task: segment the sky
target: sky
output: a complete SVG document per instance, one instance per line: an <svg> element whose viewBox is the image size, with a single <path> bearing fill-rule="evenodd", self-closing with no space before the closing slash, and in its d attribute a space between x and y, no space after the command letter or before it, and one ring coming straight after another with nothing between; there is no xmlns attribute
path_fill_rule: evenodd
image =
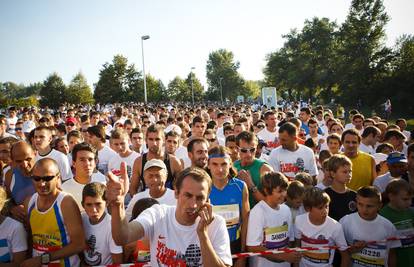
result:
<svg viewBox="0 0 414 267"><path fill-rule="evenodd" d="M186 77L192 68L196 76L206 85L206 65L209 53L222 48L232 51L235 59L241 63L239 71L246 80L262 80L266 55L282 47L284 41L282 36L294 28L301 29L305 20L315 17L326 17L340 24L345 20L350 6L351 0L238 0L73 0L69 1L57 0L0 0L0 82L10 81L27 84L42 81L52 72L57 72L67 84L80 70L86 77L89 85L96 83L103 64L112 61L114 55L121 54L127 57L129 63L134 63L138 71L142 71L141 35L149 35L150 39L144 41L145 70L167 85L175 76ZM391 19L386 28L388 46L394 45L397 38L403 34L414 34L414 0L384 0L384 6Z"/></svg>

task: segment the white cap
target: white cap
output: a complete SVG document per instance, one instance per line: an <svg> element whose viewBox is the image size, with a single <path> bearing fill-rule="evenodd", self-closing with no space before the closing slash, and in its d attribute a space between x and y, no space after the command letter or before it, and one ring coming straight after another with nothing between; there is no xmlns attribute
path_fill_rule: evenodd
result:
<svg viewBox="0 0 414 267"><path fill-rule="evenodd" d="M165 164L162 160L156 159L152 159L148 161L147 161L144 166L144 171L152 167L158 167L162 169L165 169L166 171L167 168Z"/></svg>
<svg viewBox="0 0 414 267"><path fill-rule="evenodd" d="M383 162L387 160L387 155L383 153L377 153L373 154L373 155L375 162L376 165L381 164L379 163Z"/></svg>
<svg viewBox="0 0 414 267"><path fill-rule="evenodd" d="M166 133L167 133L171 131L175 131L176 132L181 136L182 132L181 128L177 125L176 124L172 124L168 126L164 129L165 134Z"/></svg>

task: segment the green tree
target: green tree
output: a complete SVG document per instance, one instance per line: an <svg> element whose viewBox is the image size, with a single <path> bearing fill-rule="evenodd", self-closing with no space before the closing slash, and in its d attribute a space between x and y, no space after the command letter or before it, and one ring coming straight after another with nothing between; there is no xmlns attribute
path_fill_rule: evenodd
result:
<svg viewBox="0 0 414 267"><path fill-rule="evenodd" d="M232 52L225 49L221 49L211 52L209 55L206 68L207 70L207 80L208 86L207 97L212 100L220 100L220 90L222 86L223 99L227 98L233 102L238 94L239 95L243 93L244 80L238 72L240 64L239 62L234 60L234 56Z"/></svg>
<svg viewBox="0 0 414 267"><path fill-rule="evenodd" d="M91 90L91 89L87 83L87 81L83 74L80 71L72 80L67 88L66 93L66 100L68 103L75 104L90 104L94 102L93 96Z"/></svg>
<svg viewBox="0 0 414 267"><path fill-rule="evenodd" d="M373 85L380 72L384 70L383 66L386 66L391 58L389 56L390 50L386 48L384 43L385 35L385 26L389 19L384 7L382 0L353 0L346 20L341 27L339 34L339 49L338 53L339 57L338 61L340 64L338 69L339 85L342 93L341 98L346 104L351 104L355 102L355 99L363 99L367 105L377 100L371 96L375 94Z"/></svg>
<svg viewBox="0 0 414 267"><path fill-rule="evenodd" d="M135 68L134 64L128 65L128 61L127 58L121 55L115 55L111 64L106 62L100 72L98 81L95 85L94 98L96 102L105 103L136 101L143 101L143 88L141 91L141 75Z"/></svg>
<svg viewBox="0 0 414 267"><path fill-rule="evenodd" d="M168 93L168 97L176 101L189 101L190 93L188 93L188 90L192 90L188 88L188 85L185 80L178 76L177 75L174 79L169 82L167 91Z"/></svg>
<svg viewBox="0 0 414 267"><path fill-rule="evenodd" d="M204 88L201 83L200 81L193 72L190 72L187 76L186 81L185 79L186 86L182 92L181 93L182 96L181 101L188 101L188 102L192 101L192 89L194 92L194 100L195 102L199 102L203 100L204 96Z"/></svg>
<svg viewBox="0 0 414 267"><path fill-rule="evenodd" d="M249 97L250 98L253 100L260 96L261 92L261 88L259 83L260 82L256 81L247 80L244 85L244 94L242 94L246 97L246 101Z"/></svg>
<svg viewBox="0 0 414 267"><path fill-rule="evenodd" d="M53 108L57 108L57 107L65 102L65 95L66 87L61 77L55 72L51 74L50 74L43 83L43 85L40 91L40 105L43 106L47 106Z"/></svg>

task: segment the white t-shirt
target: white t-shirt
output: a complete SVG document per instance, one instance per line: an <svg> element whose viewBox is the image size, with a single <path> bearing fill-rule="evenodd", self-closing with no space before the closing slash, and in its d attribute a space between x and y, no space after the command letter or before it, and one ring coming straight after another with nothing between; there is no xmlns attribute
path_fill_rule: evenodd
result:
<svg viewBox="0 0 414 267"><path fill-rule="evenodd" d="M288 178L293 179L295 175L299 172L306 172L313 176L319 175L318 173L315 156L311 149L303 145L298 144L298 149L295 151L290 151L285 149L281 146L273 150L270 155L269 163L273 167L274 171L279 171L286 175Z"/></svg>
<svg viewBox="0 0 414 267"><path fill-rule="evenodd" d="M27 234L24 228L23 224L7 216L0 225L0 263L10 263L13 259L13 253L21 252L28 249L27 242Z"/></svg>
<svg viewBox="0 0 414 267"><path fill-rule="evenodd" d="M357 212L344 216L340 221L343 227L346 239L349 245L351 245L357 241L379 241L375 243L370 243L363 249L359 252L351 255L352 262L354 267L371 266L388 266L388 259L389 249L392 248L400 247L402 243L398 240L390 241L384 241L388 238L397 236L397 231L394 225L388 220L380 215L378 215L373 221L368 221L361 218Z"/></svg>
<svg viewBox="0 0 414 267"><path fill-rule="evenodd" d="M375 179L374 180L373 184L381 193L385 192L385 190L388 184L394 179L399 179L402 177L392 177L390 173L391 172L388 172L384 174L380 176L379 176Z"/></svg>
<svg viewBox="0 0 414 267"><path fill-rule="evenodd" d="M270 132L265 126L265 128L258 132L257 135L258 139L265 141L266 145L262 150L268 154L278 146L278 132L276 128L274 132Z"/></svg>
<svg viewBox="0 0 414 267"><path fill-rule="evenodd" d="M73 197L77 203L80 209L80 210L84 210L81 203L82 201L82 192L85 185L85 184L78 183L73 177L72 179L68 180L62 184L62 190L67 193L70 193ZM102 174L99 172L97 172L92 174L90 179L90 183L94 182L98 182L102 183L106 185L106 177Z"/></svg>
<svg viewBox="0 0 414 267"><path fill-rule="evenodd" d="M132 152L129 156L125 157L122 157L118 154L117 154L109 160L108 165L108 170L112 171L115 170L115 172L120 170L120 166L121 162L125 162L127 166L127 169L128 177L132 177L132 171L134 163L134 161L141 155L133 150Z"/></svg>
<svg viewBox="0 0 414 267"><path fill-rule="evenodd" d="M347 249L347 245L341 224L328 216L322 225L315 225L310 222L309 217L309 212L296 217L295 228L295 238L301 240L301 247L307 247L322 248L317 251L305 252L300 262L300 267L311 266L331 266L333 261L334 253L335 249L322 249L323 247L330 246L338 246L339 250L343 251Z"/></svg>
<svg viewBox="0 0 414 267"><path fill-rule="evenodd" d="M106 144L102 149L98 151L98 163L97 168L101 173L106 174L108 171L108 164L111 158L116 156L118 154L108 146Z"/></svg>
<svg viewBox="0 0 414 267"><path fill-rule="evenodd" d="M36 155L36 161L37 161L43 158L50 158L56 161L58 165L60 173L62 178L62 182L66 181L72 178L73 176L69 163L67 156L58 150L53 149L46 155L40 155L38 152Z"/></svg>
<svg viewBox="0 0 414 267"><path fill-rule="evenodd" d="M126 211L126 218L128 222L132 218L132 213L135 203L141 199L146 198L152 198L149 193L149 189L147 188L146 190L135 194L129 203L127 208ZM156 200L161 204L167 205L170 206L176 206L177 199L176 201L174 190L167 188L166 192L162 196L158 198L153 198Z"/></svg>
<svg viewBox="0 0 414 267"><path fill-rule="evenodd" d="M151 266L178 266L181 262L181 266L195 266L203 266L200 244L196 229L201 218L197 218L194 224L190 226L185 226L178 223L175 216L176 206L155 205L146 210L137 218L133 222L139 223L143 226L145 233L145 237L150 240ZM224 263L231 266L232 262L229 237L226 226L225 220L219 215L213 215L216 217L208 227L208 236L215 252Z"/></svg>
<svg viewBox="0 0 414 267"><path fill-rule="evenodd" d="M368 146L364 144L361 142L359 146L359 150L361 151L369 154L372 155L376 153L374 147L370 146Z"/></svg>
<svg viewBox="0 0 414 267"><path fill-rule="evenodd" d="M112 254L118 254L123 253L122 246L117 246L114 241L112 237L111 224L111 216L108 214L106 214L102 221L95 225L91 224L88 216L86 213L82 213L82 217L83 227L85 232L85 236L87 245L87 249L83 251L85 259L86 264L92 266L103 265L107 265L112 264Z"/></svg>
<svg viewBox="0 0 414 267"><path fill-rule="evenodd" d="M285 205L280 205L278 209L271 208L266 202L262 200L254 206L250 212L249 219L246 243L247 246L263 246L269 249L276 249L288 247L289 241L294 241L294 233L291 221L292 221L290 209ZM270 261L263 257L252 257L250 261L250 266L257 267L290 267L290 263L287 262L277 263Z"/></svg>

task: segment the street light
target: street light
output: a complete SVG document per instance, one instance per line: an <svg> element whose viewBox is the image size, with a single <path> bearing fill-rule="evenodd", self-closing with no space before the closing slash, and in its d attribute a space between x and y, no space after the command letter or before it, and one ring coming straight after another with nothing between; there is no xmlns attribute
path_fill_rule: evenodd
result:
<svg viewBox="0 0 414 267"><path fill-rule="evenodd" d="M221 104L223 105L223 94L222 83L223 77L220 77L219 81L220 85L221 100Z"/></svg>
<svg viewBox="0 0 414 267"><path fill-rule="evenodd" d="M194 94L193 83L193 71L195 68L196 67L191 67L190 78L191 85L192 95L192 101L193 107L195 102L194 98Z"/></svg>
<svg viewBox="0 0 414 267"><path fill-rule="evenodd" d="M144 56L144 50L143 41L148 39L151 37L148 35L144 35L142 36L141 37L142 54L143 71L144 85L144 101L146 105L147 103L147 98L146 81L145 69Z"/></svg>

